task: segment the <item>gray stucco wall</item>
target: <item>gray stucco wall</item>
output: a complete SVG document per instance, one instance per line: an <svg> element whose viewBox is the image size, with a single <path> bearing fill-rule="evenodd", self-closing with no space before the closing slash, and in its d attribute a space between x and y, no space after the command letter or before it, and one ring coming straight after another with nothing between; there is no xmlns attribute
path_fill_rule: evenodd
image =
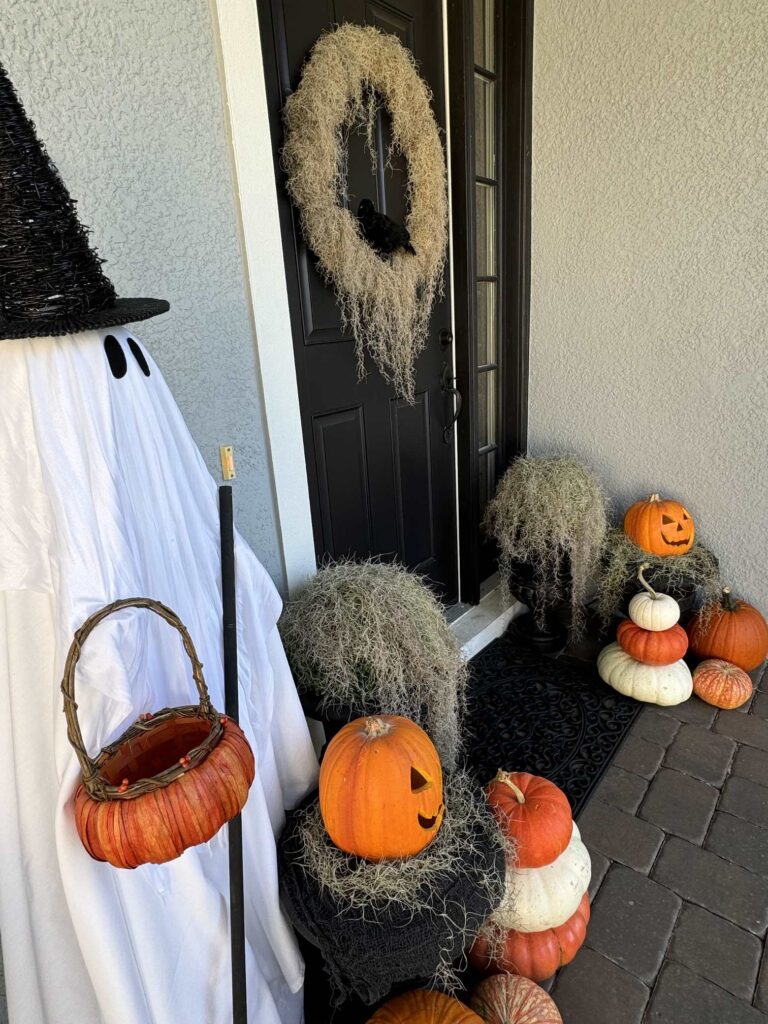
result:
<svg viewBox="0 0 768 1024"><path fill-rule="evenodd" d="M599 471L620 514L633 500L656 491L683 500L693 513L701 538L720 556L724 575L738 592L768 612L768 161L768 3L756 0L537 0L535 18L530 443L534 453L569 448Z"/></svg>
<svg viewBox="0 0 768 1024"><path fill-rule="evenodd" d="M238 525L280 587L283 579L270 470L265 449L254 340L246 297L228 145L210 11L206 0L5 0L0 8L0 56L73 196L120 294L165 297L171 302L171 313L136 327L160 365L203 455L218 480L218 444L235 443L238 473L236 492Z"/></svg>

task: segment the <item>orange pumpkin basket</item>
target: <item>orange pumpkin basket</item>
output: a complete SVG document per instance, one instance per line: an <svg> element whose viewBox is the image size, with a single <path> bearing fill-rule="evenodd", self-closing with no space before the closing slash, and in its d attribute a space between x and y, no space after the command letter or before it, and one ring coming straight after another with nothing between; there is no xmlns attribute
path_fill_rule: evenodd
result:
<svg viewBox="0 0 768 1024"><path fill-rule="evenodd" d="M89 617L75 634L67 656L62 684L68 737L81 765L81 781L74 799L75 826L87 851L94 859L129 869L146 863L164 863L179 856L186 848L207 841L244 807L255 772L253 753L240 727L213 708L193 641L183 623L170 608L150 598L129 598L110 603ZM103 748L97 758L91 758L85 748L78 718L75 696L75 673L85 639L106 617L125 608L151 609L179 632L192 666L192 673L199 695L199 704L162 709L154 714L144 714L113 743Z"/></svg>

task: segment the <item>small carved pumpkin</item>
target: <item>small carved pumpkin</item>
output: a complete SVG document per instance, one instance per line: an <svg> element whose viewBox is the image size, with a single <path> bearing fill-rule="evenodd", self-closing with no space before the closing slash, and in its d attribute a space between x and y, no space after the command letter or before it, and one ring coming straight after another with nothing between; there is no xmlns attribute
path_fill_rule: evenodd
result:
<svg viewBox="0 0 768 1024"><path fill-rule="evenodd" d="M618 643L614 642L601 650L597 660L597 669L602 680L620 693L640 701L665 706L677 705L687 700L692 694L692 679L690 670L683 660L667 665L656 665L644 664L632 658Z"/></svg>
<svg viewBox="0 0 768 1024"><path fill-rule="evenodd" d="M508 973L517 974L538 982L550 977L561 967L571 962L584 942L590 915L589 895L585 892L575 913L563 925L542 931L526 933L510 929L503 938L498 957L492 957L488 940L480 934L469 951L469 963L484 974Z"/></svg>
<svg viewBox="0 0 768 1024"><path fill-rule="evenodd" d="M505 836L516 841L516 866L522 868L536 868L551 863L564 851L570 842L572 831L572 815L569 802L563 791L546 779L525 772L511 773L500 770L486 789L488 803Z"/></svg>
<svg viewBox="0 0 768 1024"><path fill-rule="evenodd" d="M687 509L677 501L666 499L662 500L658 494L653 494L646 500L641 500L633 504L627 511L624 521L624 532L638 547L655 555L681 555L690 550L694 543L695 537L694 523Z"/></svg>
<svg viewBox="0 0 768 1024"><path fill-rule="evenodd" d="M343 851L373 861L410 857L424 849L437 834L443 819L442 772L438 753L426 733L414 722L404 717L381 715L354 720L342 728L328 745L321 765L319 781L319 804L325 826L332 841Z"/></svg>
<svg viewBox="0 0 768 1024"><path fill-rule="evenodd" d="M617 629L617 640L621 646L632 658L645 664L656 665L668 665L680 660L686 653L688 646L688 635L678 623L665 630L657 631L646 630L638 626L629 618L620 623Z"/></svg>
<svg viewBox="0 0 768 1024"><path fill-rule="evenodd" d="M753 685L749 676L744 670L729 662L719 659L709 659L700 663L693 672L693 691L699 698L709 704L722 709L731 709L741 707L753 694Z"/></svg>
<svg viewBox="0 0 768 1024"><path fill-rule="evenodd" d="M437 991L425 990L415 990L395 997L379 1008L369 1020L367 1024L483 1024L482 1019L467 1006L456 999Z"/></svg>
<svg viewBox="0 0 768 1024"><path fill-rule="evenodd" d="M687 628L689 633L691 650L698 658L717 658L725 660L749 672L760 666L768 654L768 625L762 614L753 606L732 596L730 588L724 588L719 606L713 610L708 608L708 616L697 613L691 620Z"/></svg>
<svg viewBox="0 0 768 1024"><path fill-rule="evenodd" d="M561 925L575 913L589 885L591 877L591 862L589 854L581 840L578 826L573 822L571 841L561 855L552 863L542 867L526 869L515 868L507 864L505 879L505 894L500 905L493 913L494 922L502 928L526 932L539 932Z"/></svg>
<svg viewBox="0 0 768 1024"><path fill-rule="evenodd" d="M563 1020L552 998L539 986L527 978L511 974L498 974L483 980L477 987L470 1003L486 1024L563 1024Z"/></svg>
<svg viewBox="0 0 768 1024"><path fill-rule="evenodd" d="M633 596L629 604L629 617L635 624L643 629L653 631L661 631L669 629L678 622L680 615L680 607L676 600L669 595L656 592L648 583L643 575L644 571L650 567L649 563L645 563L638 569L638 579L645 591Z"/></svg>

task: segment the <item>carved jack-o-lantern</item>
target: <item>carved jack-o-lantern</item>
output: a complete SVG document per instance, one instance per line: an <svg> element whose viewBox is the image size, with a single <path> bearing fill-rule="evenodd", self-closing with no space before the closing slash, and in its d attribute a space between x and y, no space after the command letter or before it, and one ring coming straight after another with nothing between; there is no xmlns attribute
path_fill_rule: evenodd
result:
<svg viewBox="0 0 768 1024"><path fill-rule="evenodd" d="M373 861L413 856L427 846L437 833L443 819L442 772L439 757L430 739L418 725L404 717L382 715L350 721L329 743L321 765L319 784L319 803L325 827L335 845L346 852Z"/></svg>
<svg viewBox="0 0 768 1024"><path fill-rule="evenodd" d="M695 532L693 520L685 507L677 501L666 499L662 500L658 494L653 494L646 500L642 500L633 504L626 513L624 521L624 533L637 545L644 550L657 555L681 555L690 550L695 540Z"/></svg>

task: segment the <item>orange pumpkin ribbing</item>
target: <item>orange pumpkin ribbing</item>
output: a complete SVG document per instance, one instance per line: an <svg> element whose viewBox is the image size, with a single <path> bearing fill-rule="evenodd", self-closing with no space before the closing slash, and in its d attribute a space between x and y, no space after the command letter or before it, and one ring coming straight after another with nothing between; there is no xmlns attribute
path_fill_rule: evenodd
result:
<svg viewBox="0 0 768 1024"><path fill-rule="evenodd" d="M709 659L700 663L693 673L693 690L699 698L709 704L722 709L732 709L742 706L753 694L753 684L748 674L739 667L721 659Z"/></svg>
<svg viewBox="0 0 768 1024"><path fill-rule="evenodd" d="M638 626L629 618L620 623L617 629L617 639L622 648L634 659L646 664L657 665L668 665L680 660L686 653L688 646L688 637L685 631L678 623L665 630L651 631Z"/></svg>
<svg viewBox="0 0 768 1024"><path fill-rule="evenodd" d="M563 1024L562 1018L554 1001L542 988L527 978L509 974L500 974L483 980L473 994L471 1005L480 1015L486 1024Z"/></svg>
<svg viewBox="0 0 768 1024"><path fill-rule="evenodd" d="M687 627L690 639L691 650L697 657L723 659L749 672L761 665L768 654L768 624L759 610L744 601L733 598L730 588L724 588L720 606L710 613L708 619L703 619L701 613L694 615Z"/></svg>
<svg viewBox="0 0 768 1024"><path fill-rule="evenodd" d="M486 789L488 803L504 834L517 843L517 868L532 868L544 866L557 858L570 843L572 831L572 816L569 802L562 790L548 780L525 772L511 773L500 770Z"/></svg>
<svg viewBox="0 0 768 1024"><path fill-rule="evenodd" d="M523 976L537 982L542 981L550 977L561 967L571 962L583 944L590 915L589 896L585 893L575 913L563 925L542 931L525 933L510 929L503 938L498 957L492 957L489 942L480 935L470 949L469 958L472 965L481 972L491 974L506 972Z"/></svg>
<svg viewBox="0 0 768 1024"><path fill-rule="evenodd" d="M424 990L415 990L393 998L386 1003L369 1019L368 1024L483 1024L482 1019L468 1007L456 999L439 992Z"/></svg>
<svg viewBox="0 0 768 1024"><path fill-rule="evenodd" d="M145 863L164 863L179 856L188 847L207 841L245 805L255 773L253 754L242 731L233 721L226 720L222 738L204 760L168 786L126 800L95 801L80 784L75 795L74 808L76 828L87 851L95 860L106 861L116 867L133 868Z"/></svg>
<svg viewBox="0 0 768 1024"><path fill-rule="evenodd" d="M372 861L413 856L426 847L437 834L443 819L442 772L439 756L427 734L415 723L405 717L381 715L349 722L329 743L321 765L319 784L319 804L325 827L333 843L344 851Z"/></svg>

